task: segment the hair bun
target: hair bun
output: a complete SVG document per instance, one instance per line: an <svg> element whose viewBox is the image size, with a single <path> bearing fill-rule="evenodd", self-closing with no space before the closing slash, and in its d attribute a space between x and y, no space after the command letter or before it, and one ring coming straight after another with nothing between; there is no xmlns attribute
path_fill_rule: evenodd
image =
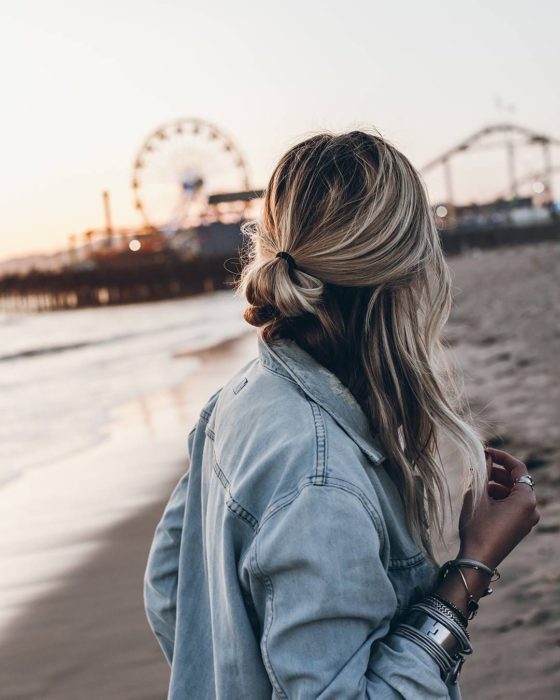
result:
<svg viewBox="0 0 560 700"><path fill-rule="evenodd" d="M278 312L276 308L271 305L257 306L251 305L245 309L243 316L246 322L255 327L260 327L269 323L279 316Z"/></svg>
<svg viewBox="0 0 560 700"><path fill-rule="evenodd" d="M324 288L322 281L296 267L292 267L289 258L293 260L292 256L284 251L280 251L276 256L263 262L253 259L249 264L244 276L245 283L244 288L245 296L251 307L246 310L244 317L251 325L261 326L279 317L290 318L298 317L308 313L317 314L317 305L321 302ZM287 265L276 264L279 258L285 259Z"/></svg>

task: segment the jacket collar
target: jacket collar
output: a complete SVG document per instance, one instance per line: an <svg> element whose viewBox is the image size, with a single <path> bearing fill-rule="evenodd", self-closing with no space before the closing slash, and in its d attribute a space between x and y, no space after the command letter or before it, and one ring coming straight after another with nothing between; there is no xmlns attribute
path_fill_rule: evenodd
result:
<svg viewBox="0 0 560 700"><path fill-rule="evenodd" d="M325 410L370 459L378 464L386 458L377 435L372 435L367 418L354 396L335 374L322 365L293 340L288 338L277 338L267 343L257 334L259 359L265 365L282 375L293 379L306 395Z"/></svg>

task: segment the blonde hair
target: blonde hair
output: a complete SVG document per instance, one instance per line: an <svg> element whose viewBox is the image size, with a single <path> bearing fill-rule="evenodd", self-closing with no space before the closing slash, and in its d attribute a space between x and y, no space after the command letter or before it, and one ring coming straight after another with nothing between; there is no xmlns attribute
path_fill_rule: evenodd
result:
<svg viewBox="0 0 560 700"><path fill-rule="evenodd" d="M388 469L401 494L410 531L431 555L427 524L434 526L441 537L445 497L449 494L442 464L437 460L439 431L444 432L458 449L466 468L466 482L476 501L485 488L486 472L482 442L469 414L468 406L444 357L440 335L451 309L451 274L445 260L424 185L408 159L379 135L360 130L341 134L319 133L294 146L279 161L266 188L262 219L246 223L242 228L252 244L242 252L243 267L235 289L249 302L243 317L258 328L264 340L289 336L341 379L355 396L369 420L373 434L378 435L387 456ZM289 260L275 255L284 250L294 258L296 267L292 269ZM415 474L422 478L424 495L419 492Z"/></svg>

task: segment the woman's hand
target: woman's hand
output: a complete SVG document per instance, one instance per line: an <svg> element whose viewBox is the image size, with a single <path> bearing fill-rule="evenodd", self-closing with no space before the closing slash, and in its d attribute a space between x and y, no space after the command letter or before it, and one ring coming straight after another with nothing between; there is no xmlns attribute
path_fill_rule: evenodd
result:
<svg viewBox="0 0 560 700"><path fill-rule="evenodd" d="M513 483L516 478L528 473L525 464L505 451L487 447L488 486L487 492L473 510L471 492L465 494L459 525L461 544L458 558L476 559L494 570L539 521L540 517L536 508L536 501L532 488L525 484ZM437 588L437 592L453 603L468 616L468 598L464 583L456 569L451 569L446 577ZM469 568L461 568L471 596L477 600L485 593L491 578L482 571Z"/></svg>
<svg viewBox="0 0 560 700"><path fill-rule="evenodd" d="M500 564L539 521L540 517L536 507L536 500L532 488L526 484L514 483L515 478L528 474L526 464L504 451L487 447L488 486L487 493L472 511L472 498L469 491L465 496L459 524L461 543L459 556L479 560L493 569Z"/></svg>

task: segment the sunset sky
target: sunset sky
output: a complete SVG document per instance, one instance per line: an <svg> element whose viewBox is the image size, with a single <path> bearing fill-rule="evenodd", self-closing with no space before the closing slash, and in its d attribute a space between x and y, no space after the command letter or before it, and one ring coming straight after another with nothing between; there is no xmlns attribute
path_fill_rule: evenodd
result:
<svg viewBox="0 0 560 700"><path fill-rule="evenodd" d="M161 123L183 116L203 117L219 125L236 141L248 160L253 187L264 186L273 166L286 147L313 131L374 125L419 166L487 123L511 121L560 138L560 4L549 0L421 0L362 1L304 0L279 2L211 0L196 3L185 0L20 0L1 3L0 24L2 186L1 191L0 258L65 247L68 235L103 225L101 190L110 190L115 226L138 224L130 187L131 165L144 137ZM490 162L486 156L457 171L456 190L461 199L492 197L507 185L502 154ZM439 196L440 181L434 176L433 197ZM560 164L559 148L554 161Z"/></svg>

